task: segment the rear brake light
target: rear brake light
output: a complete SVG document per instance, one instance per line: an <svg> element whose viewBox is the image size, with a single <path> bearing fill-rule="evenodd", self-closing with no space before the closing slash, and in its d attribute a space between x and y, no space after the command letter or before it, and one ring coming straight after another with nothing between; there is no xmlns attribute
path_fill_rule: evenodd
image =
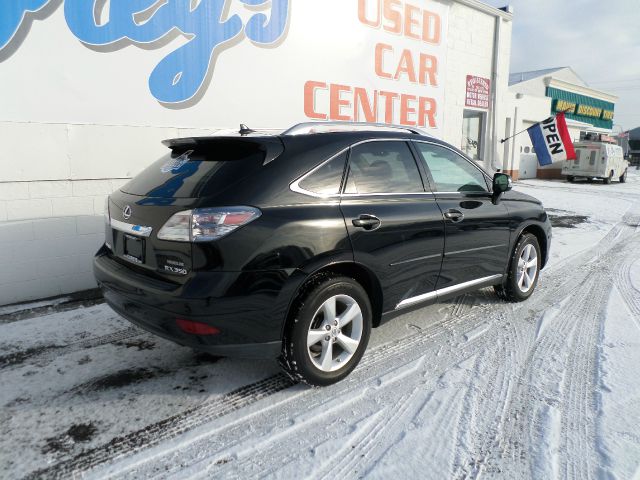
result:
<svg viewBox="0 0 640 480"><path fill-rule="evenodd" d="M186 333L198 335L216 335L221 333L219 329L215 327L199 322L192 321L184 319L176 319L177 326Z"/></svg>
<svg viewBox="0 0 640 480"><path fill-rule="evenodd" d="M203 242L216 240L225 236L242 226L260 217L261 213L258 208L243 206L233 207L207 208L179 212L173 215L158 232L158 239L165 240L187 242Z"/></svg>

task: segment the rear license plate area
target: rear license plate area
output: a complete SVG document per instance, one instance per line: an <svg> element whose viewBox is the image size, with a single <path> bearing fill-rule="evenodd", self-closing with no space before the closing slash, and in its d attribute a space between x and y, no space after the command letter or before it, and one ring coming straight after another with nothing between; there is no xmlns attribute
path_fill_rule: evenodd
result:
<svg viewBox="0 0 640 480"><path fill-rule="evenodd" d="M123 254L124 258L134 263L140 264L144 263L144 239L139 238L125 234L123 236Z"/></svg>

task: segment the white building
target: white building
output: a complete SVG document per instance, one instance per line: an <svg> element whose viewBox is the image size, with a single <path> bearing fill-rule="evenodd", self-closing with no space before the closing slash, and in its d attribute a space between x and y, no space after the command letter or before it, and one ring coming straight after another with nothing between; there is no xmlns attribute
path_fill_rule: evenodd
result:
<svg viewBox="0 0 640 480"><path fill-rule="evenodd" d="M569 66L536 71L515 73L509 75L509 90L505 107L506 115L505 129L503 138L509 137L558 112L565 111L568 129L574 142L579 141L582 133L612 133L615 105L618 97L602 91L590 88ZM540 167L528 134L524 132L503 143L503 171L515 178L561 178L562 163Z"/></svg>
<svg viewBox="0 0 640 480"><path fill-rule="evenodd" d="M252 127L285 127L312 119L376 121L416 125L460 147L485 165L502 166L502 147L495 142L504 129L512 14L473 0L294 0L201 2L192 11L178 12L186 3L169 0L137 13L129 2L77 0L32 0L30 12L21 10L11 2L0 2L0 211L0 305L94 288L91 259L104 239L103 209L105 197L164 153L162 138L208 134L213 130L246 124Z"/></svg>

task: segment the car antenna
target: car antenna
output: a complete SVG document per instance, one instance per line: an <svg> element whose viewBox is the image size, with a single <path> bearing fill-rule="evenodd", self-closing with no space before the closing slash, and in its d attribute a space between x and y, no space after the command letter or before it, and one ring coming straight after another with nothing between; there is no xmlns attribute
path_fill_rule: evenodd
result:
<svg viewBox="0 0 640 480"><path fill-rule="evenodd" d="M255 131L251 129L246 125L244 124L240 124L240 129L239 131L240 135L247 135L251 133L254 133Z"/></svg>

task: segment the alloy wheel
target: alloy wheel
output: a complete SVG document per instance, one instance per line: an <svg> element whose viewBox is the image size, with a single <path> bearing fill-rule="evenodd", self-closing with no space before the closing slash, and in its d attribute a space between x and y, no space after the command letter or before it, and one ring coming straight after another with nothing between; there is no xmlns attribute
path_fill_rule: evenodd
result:
<svg viewBox="0 0 640 480"><path fill-rule="evenodd" d="M518 265L517 284L520 291L524 293L528 292L533 287L537 272L538 266L536 249L532 244L528 244L522 251L518 260Z"/></svg>
<svg viewBox="0 0 640 480"><path fill-rule="evenodd" d="M324 301L314 315L307 336L307 351L315 367L325 372L332 372L343 368L352 358L359 346L363 330L363 318L362 311L356 300L347 295L335 295Z"/></svg>

